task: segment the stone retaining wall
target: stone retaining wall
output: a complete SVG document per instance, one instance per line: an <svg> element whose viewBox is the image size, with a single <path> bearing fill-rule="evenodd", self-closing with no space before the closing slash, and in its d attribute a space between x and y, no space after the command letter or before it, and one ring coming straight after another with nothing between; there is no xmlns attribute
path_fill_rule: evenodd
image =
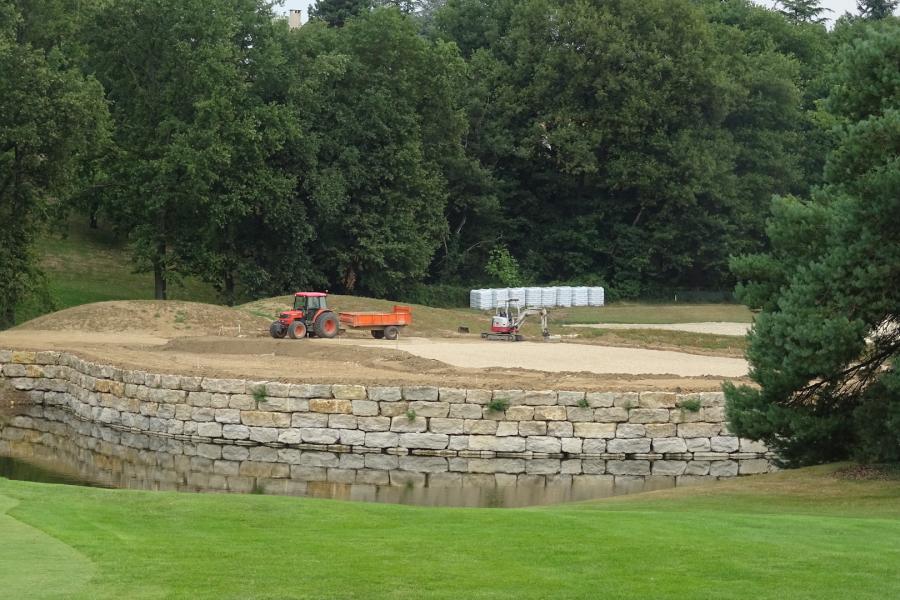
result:
<svg viewBox="0 0 900 600"><path fill-rule="evenodd" d="M414 464L423 472L574 474L582 473L637 476L733 476L771 471L773 457L762 444L730 435L724 420L723 393L525 391L445 388L425 386L382 387L355 385L294 384L156 374L90 363L68 353L0 351L0 378L27 395L32 404L66 411L79 419L122 431L185 443L198 456L211 460L254 461L314 467L321 465L304 465L304 451L365 455L353 460L365 464Z"/></svg>

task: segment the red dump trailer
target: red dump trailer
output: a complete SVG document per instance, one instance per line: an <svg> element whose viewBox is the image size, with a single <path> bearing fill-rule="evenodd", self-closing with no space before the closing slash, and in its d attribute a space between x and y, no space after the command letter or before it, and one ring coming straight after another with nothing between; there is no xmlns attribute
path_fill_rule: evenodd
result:
<svg viewBox="0 0 900 600"><path fill-rule="evenodd" d="M401 328L408 326L412 323L412 315L410 306L395 305L391 313L369 312L339 312L340 325L346 328L370 330L373 337L377 339L396 340L399 336Z"/></svg>

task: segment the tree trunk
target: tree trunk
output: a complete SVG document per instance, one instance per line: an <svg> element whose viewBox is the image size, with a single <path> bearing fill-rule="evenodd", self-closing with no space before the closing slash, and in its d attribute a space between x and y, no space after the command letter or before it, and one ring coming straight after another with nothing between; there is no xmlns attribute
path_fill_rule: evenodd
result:
<svg viewBox="0 0 900 600"><path fill-rule="evenodd" d="M89 212L89 228L93 230L98 229L98 220L97 215L99 208L97 205L93 205Z"/></svg>
<svg viewBox="0 0 900 600"><path fill-rule="evenodd" d="M153 260L155 287L155 299L160 300L167 300L167 284L166 261L167 247L165 235L165 209L161 209L157 217L157 246L155 255Z"/></svg>
<svg viewBox="0 0 900 600"><path fill-rule="evenodd" d="M234 306L235 302L235 282L233 272L229 269L227 269L224 274L224 299L227 306Z"/></svg>
<svg viewBox="0 0 900 600"><path fill-rule="evenodd" d="M6 329L13 326L15 323L15 305L11 305L4 308L0 313L0 330Z"/></svg>

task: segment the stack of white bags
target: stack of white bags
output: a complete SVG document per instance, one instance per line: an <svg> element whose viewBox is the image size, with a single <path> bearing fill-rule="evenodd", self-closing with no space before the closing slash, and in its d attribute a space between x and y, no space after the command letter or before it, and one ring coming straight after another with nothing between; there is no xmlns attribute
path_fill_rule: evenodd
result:
<svg viewBox="0 0 900 600"><path fill-rule="evenodd" d="M478 289L470 291L470 308L481 310L490 310L503 305L510 299L518 300L519 306L531 308L545 308L580 306L605 306L605 292L603 287L580 287L560 286L558 287L500 288L492 289Z"/></svg>

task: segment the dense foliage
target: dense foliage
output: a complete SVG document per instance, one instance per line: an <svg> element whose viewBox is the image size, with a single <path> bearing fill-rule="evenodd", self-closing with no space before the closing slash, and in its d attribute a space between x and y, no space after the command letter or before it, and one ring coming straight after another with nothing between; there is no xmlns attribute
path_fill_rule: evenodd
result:
<svg viewBox="0 0 900 600"><path fill-rule="evenodd" d="M778 198L768 227L771 252L737 258L733 266L743 282L739 292L743 300L762 309L751 334L748 355L757 387L728 388L728 416L737 434L764 440L788 461L800 464L855 456L867 460L900 461L900 375L896 370L900 349L900 224L894 216L900 212L900 70L900 22L892 18L875 25L862 27L860 35L841 52L828 107L839 120L840 142L828 159L825 172L827 184L809 199Z"/></svg>
<svg viewBox="0 0 900 600"><path fill-rule="evenodd" d="M0 211L9 225L0 234L0 309L9 322L12 308L37 280L29 249L47 203L83 213L128 239L136 268L155 273L156 295L163 299L172 280L192 275L213 284L226 302L309 287L396 297L422 293L422 285L571 282L606 284L613 297L644 295L671 288L728 288L735 281L727 266L730 255L782 251L765 236L770 198L807 197L823 182L823 166L843 110L825 105L837 50L860 39L865 21L888 20L892 2L861 2L866 19L842 19L832 33L816 21L822 16L819 2L781 2L776 11L745 0L492 0L319 0L307 25L291 31L267 0L239 0L212 4L198 0L81 0L74 6L67 0L1 0L3 75L0 93ZM28 186L15 176L15 145L32 153ZM789 199L776 210L792 212Z"/></svg>

